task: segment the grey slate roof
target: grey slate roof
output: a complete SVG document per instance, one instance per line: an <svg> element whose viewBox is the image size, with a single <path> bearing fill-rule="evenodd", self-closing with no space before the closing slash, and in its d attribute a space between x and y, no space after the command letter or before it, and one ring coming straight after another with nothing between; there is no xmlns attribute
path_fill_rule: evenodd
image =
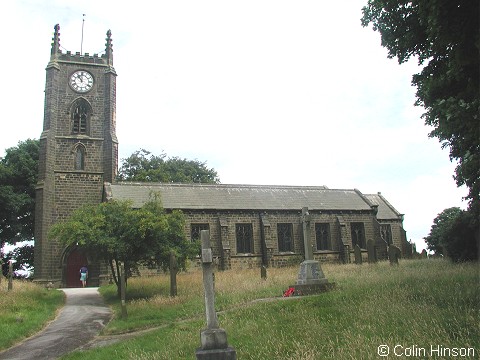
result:
<svg viewBox="0 0 480 360"><path fill-rule="evenodd" d="M398 220L402 215L379 193L377 194L365 194L364 196L374 205L378 205L377 219L382 220L390 220L394 219Z"/></svg>
<svg viewBox="0 0 480 360"><path fill-rule="evenodd" d="M200 210L300 210L305 206L312 210L371 210L368 200L358 190L350 189L345 190L329 189L324 186L279 186L245 185L207 184L181 184L159 183L130 183L105 184L106 200L114 199L119 200L131 200L136 208L140 207L149 200L149 196L152 191L160 193L163 207L167 209Z"/></svg>

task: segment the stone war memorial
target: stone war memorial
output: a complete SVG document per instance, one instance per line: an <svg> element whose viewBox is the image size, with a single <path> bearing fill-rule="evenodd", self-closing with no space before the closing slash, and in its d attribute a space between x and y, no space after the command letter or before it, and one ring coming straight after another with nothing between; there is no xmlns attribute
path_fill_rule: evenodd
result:
<svg viewBox="0 0 480 360"><path fill-rule="evenodd" d="M357 245L362 256L374 250L380 260L387 260L388 245L396 245L404 258L410 256L412 249L403 226L403 216L381 193L365 194L355 188L339 189L317 184L322 179L311 179L313 186L219 184L129 183L117 181L119 146L116 131L116 91L123 85L118 81L113 59L113 38L110 30L106 32L105 48L101 55L66 51L62 51L59 24L54 29L46 75L43 128L40 137L38 182L36 187L34 277L36 282L61 287L79 287L80 283L76 273L85 263L90 271L87 286L98 286L111 281L107 265L97 260L95 256L74 245L66 246L47 236L53 223L67 219L74 210L86 204L95 204L116 200L130 200L135 209L147 202L152 191L159 193L165 211L181 210L185 217L185 236L192 241L200 240L201 230L209 230L212 255L220 270L288 266L302 262L297 285L304 286L325 282L319 262L350 263L356 259L354 250ZM302 211L308 207L308 215ZM201 265L198 258L195 265Z"/></svg>
<svg viewBox="0 0 480 360"><path fill-rule="evenodd" d="M320 262L318 260L314 260L310 238L310 224L311 218L306 207L302 209L302 220L305 254L305 260L300 265L300 269L297 280L295 285L291 285L295 290L295 295L307 295L320 293L331 289L336 285L333 283L329 283L322 270Z"/></svg>

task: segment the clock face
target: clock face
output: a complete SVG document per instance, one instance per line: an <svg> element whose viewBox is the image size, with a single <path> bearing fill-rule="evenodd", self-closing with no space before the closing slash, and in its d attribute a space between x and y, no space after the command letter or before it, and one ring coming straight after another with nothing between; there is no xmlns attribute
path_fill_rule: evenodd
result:
<svg viewBox="0 0 480 360"><path fill-rule="evenodd" d="M90 91L93 86L93 78L92 76L89 72L81 70L77 71L71 75L70 80L70 85L72 89L78 92L84 93Z"/></svg>

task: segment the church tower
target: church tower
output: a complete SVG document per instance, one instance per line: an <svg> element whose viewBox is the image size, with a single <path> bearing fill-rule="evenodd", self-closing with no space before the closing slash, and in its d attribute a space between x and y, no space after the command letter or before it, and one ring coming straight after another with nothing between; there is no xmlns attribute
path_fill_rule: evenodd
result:
<svg viewBox="0 0 480 360"><path fill-rule="evenodd" d="M60 27L57 23L54 29L50 60L46 68L46 77L43 130L40 137L39 174L36 192L35 227L35 280L41 283L52 282L57 286L80 287L79 268L86 263L89 267L89 276L88 285L97 287L102 280L100 274L104 272L91 256L80 251L74 247L66 247L47 237L51 225L67 218L77 208L86 204L96 204L102 202L104 182L113 182L117 174L118 162L118 143L116 135L116 74L113 64L113 56L111 32L107 32L105 53L100 56L69 52L63 53L60 47Z"/></svg>

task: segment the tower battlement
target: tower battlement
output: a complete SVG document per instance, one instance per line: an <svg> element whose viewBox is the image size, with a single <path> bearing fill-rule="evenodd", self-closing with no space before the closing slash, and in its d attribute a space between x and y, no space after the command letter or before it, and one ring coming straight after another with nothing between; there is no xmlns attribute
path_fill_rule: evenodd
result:
<svg viewBox="0 0 480 360"><path fill-rule="evenodd" d="M73 53L70 51L63 52L60 48L60 25L56 24L54 27L54 35L52 41L50 63L55 62L75 62L89 64L96 64L100 65L113 66L113 51L111 35L111 31L109 29L106 34L107 35L105 47L105 52L99 56L99 54L95 54L91 55L88 53L83 53L77 52Z"/></svg>
<svg viewBox="0 0 480 360"><path fill-rule="evenodd" d="M60 51L57 53L56 60L59 61L78 62L82 63L95 64L108 65L107 57L105 53L99 56L99 54L95 54L91 55L88 53L81 54L80 52L73 53L70 51L66 51L66 54Z"/></svg>

